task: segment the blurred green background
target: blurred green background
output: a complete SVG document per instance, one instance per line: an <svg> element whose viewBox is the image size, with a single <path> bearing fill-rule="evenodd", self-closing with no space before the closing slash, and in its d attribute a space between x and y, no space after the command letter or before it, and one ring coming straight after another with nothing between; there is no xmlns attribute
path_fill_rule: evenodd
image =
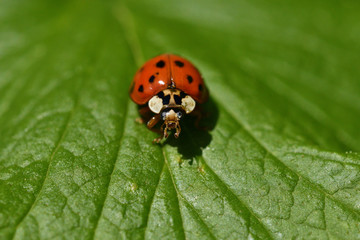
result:
<svg viewBox="0 0 360 240"><path fill-rule="evenodd" d="M360 148L360 2L327 0L303 1L228 0L140 1L42 1L2 0L0 4L0 239L246 239L359 239L360 202L359 198L360 158L357 152ZM186 57L199 68L210 90L215 128L208 133L198 132L188 121L178 142L171 138L162 145L154 145L150 142L157 135L133 121L138 116L136 105L129 100L128 91L134 73L146 60L163 53L173 53Z"/></svg>

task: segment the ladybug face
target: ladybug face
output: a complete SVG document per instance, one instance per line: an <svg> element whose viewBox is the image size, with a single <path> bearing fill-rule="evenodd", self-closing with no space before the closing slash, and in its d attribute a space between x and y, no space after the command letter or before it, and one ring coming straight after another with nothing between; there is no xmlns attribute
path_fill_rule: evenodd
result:
<svg viewBox="0 0 360 240"><path fill-rule="evenodd" d="M141 113L146 112L146 108L155 115L148 121L147 125L149 129L155 126L158 121L164 121L161 128L164 132L162 136L153 141L159 142L163 136L167 137L167 131L170 129L176 129L175 137L179 136L181 130L179 122L183 115L193 113L197 106L205 102L208 98L208 90L198 70L187 60L178 56L169 54L165 54L154 58L145 63L136 73L130 88L130 96L133 101L139 105L143 105L145 110L140 110Z"/></svg>

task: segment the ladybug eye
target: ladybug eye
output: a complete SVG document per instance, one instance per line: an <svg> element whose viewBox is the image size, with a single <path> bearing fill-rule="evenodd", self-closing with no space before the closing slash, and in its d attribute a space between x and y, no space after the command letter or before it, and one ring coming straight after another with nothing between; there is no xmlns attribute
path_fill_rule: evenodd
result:
<svg viewBox="0 0 360 240"><path fill-rule="evenodd" d="M182 113L179 111L176 113L178 118L179 120L182 116Z"/></svg>
<svg viewBox="0 0 360 240"><path fill-rule="evenodd" d="M167 112L165 111L161 113L162 120L165 120L166 118L166 116Z"/></svg>
<svg viewBox="0 0 360 240"><path fill-rule="evenodd" d="M196 105L196 103L194 99L188 95L187 96L183 98L181 102L182 102L181 105L184 110L186 113L187 114L193 111Z"/></svg>

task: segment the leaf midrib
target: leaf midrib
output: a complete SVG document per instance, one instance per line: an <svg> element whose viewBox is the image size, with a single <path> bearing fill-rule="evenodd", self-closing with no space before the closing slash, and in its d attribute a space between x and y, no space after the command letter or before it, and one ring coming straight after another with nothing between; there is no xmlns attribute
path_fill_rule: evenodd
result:
<svg viewBox="0 0 360 240"><path fill-rule="evenodd" d="M180 202L179 195L181 198L181 194L179 194L179 192L176 186L174 178L167 158L166 155L164 147L163 146L161 147L162 153L162 157L163 155L164 162L166 165L169 172L172 183L174 188L176 192L176 198L180 219L179 219L181 223L181 231L183 234L183 238L186 239L185 228L184 228L182 212L180 208Z"/></svg>

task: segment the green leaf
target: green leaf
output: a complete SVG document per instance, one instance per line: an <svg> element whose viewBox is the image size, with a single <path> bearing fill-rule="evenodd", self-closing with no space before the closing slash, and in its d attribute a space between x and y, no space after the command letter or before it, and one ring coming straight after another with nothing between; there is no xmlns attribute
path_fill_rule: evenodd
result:
<svg viewBox="0 0 360 240"><path fill-rule="evenodd" d="M360 87L359 83L360 27L359 2L323 0L290 2L257 0L253 1L220 0L178 1L46 1L2 0L0 7L0 239L281 239L360 239L360 157L356 151L360 151ZM190 118L183 123L181 137L176 140L171 137L159 146L151 143L157 135L136 122L137 108L127 94L135 70L149 58L165 52L179 54L191 60L201 71L210 90L211 98L207 104L208 116L204 123L213 129L208 132L196 130Z"/></svg>

